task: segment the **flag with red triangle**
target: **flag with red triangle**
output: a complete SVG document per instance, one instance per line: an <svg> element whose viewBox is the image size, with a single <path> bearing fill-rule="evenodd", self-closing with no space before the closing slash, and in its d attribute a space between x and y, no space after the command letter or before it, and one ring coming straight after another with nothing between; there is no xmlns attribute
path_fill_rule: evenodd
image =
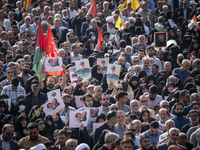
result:
<svg viewBox="0 0 200 150"><path fill-rule="evenodd" d="M96 46L94 51L102 52L102 46L101 42L105 41L104 40L100 27L98 27L98 41L96 42L98 42Z"/></svg>
<svg viewBox="0 0 200 150"><path fill-rule="evenodd" d="M44 51L46 43L46 41L43 31L41 24L41 20L39 20L39 25L38 29L37 34L36 46L34 54L33 67L33 69L38 76L39 76L41 72L42 62L43 61L41 61L44 56L45 56L45 51Z"/></svg>
<svg viewBox="0 0 200 150"><path fill-rule="evenodd" d="M194 14L193 18L188 25L188 27L190 30L195 26L197 25L197 20Z"/></svg>
<svg viewBox="0 0 200 150"><path fill-rule="evenodd" d="M48 58L59 57L57 50L57 47L55 42L54 39L52 32L49 26L48 29L46 43L45 50L46 54L45 58ZM63 67L63 71L52 71L46 72L45 70L45 74L48 75L64 75L65 72Z"/></svg>
<svg viewBox="0 0 200 150"><path fill-rule="evenodd" d="M97 11L96 0L93 0L93 3L92 3L90 8L87 13L88 14L92 14L95 18L97 15Z"/></svg>

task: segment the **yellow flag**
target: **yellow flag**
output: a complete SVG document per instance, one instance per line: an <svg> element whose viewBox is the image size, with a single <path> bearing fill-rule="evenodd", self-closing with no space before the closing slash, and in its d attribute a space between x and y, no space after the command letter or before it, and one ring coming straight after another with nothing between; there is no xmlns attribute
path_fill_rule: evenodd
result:
<svg viewBox="0 0 200 150"><path fill-rule="evenodd" d="M132 6L130 7L134 10L137 10L140 6L140 2L137 0L131 0L132 2Z"/></svg>
<svg viewBox="0 0 200 150"><path fill-rule="evenodd" d="M123 4L121 4L120 8L119 6L119 11L122 12L123 8L126 8L127 6L127 0L125 0Z"/></svg>
<svg viewBox="0 0 200 150"><path fill-rule="evenodd" d="M24 8L27 12L28 7L31 5L31 0L25 0L23 3Z"/></svg>
<svg viewBox="0 0 200 150"><path fill-rule="evenodd" d="M121 17L119 16L117 21L115 27L118 28L119 32L121 30L124 23Z"/></svg>

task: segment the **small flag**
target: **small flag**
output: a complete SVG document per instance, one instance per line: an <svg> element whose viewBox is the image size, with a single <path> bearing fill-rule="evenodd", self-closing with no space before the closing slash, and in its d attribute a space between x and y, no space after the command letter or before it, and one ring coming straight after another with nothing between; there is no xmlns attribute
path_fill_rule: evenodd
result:
<svg viewBox="0 0 200 150"><path fill-rule="evenodd" d="M31 4L31 0L26 0L23 2L23 6L26 11L27 11L28 8Z"/></svg>
<svg viewBox="0 0 200 150"><path fill-rule="evenodd" d="M197 26L197 20L194 14L193 18L188 25L188 28L191 30L196 24Z"/></svg>
<svg viewBox="0 0 200 150"><path fill-rule="evenodd" d="M131 0L132 4L131 8L135 10L137 10L140 6L140 2L137 0Z"/></svg>
<svg viewBox="0 0 200 150"><path fill-rule="evenodd" d="M41 20L39 20L39 25L37 35L36 46L34 54L33 69L38 76L40 75L41 71L42 61L41 61L44 55L45 55L44 50L46 43L46 41L43 31L41 24Z"/></svg>
<svg viewBox="0 0 200 150"><path fill-rule="evenodd" d="M88 14L92 14L95 18L97 15L97 9L96 4L96 0L93 0L93 2L90 8L87 13Z"/></svg>
<svg viewBox="0 0 200 150"><path fill-rule="evenodd" d="M102 52L102 46L101 42L105 41L104 40L104 39L101 32L100 27L98 27L98 42L96 46L94 51Z"/></svg>
<svg viewBox="0 0 200 150"><path fill-rule="evenodd" d="M118 28L119 32L123 27L124 23L121 17L122 16L119 16L117 21L115 27Z"/></svg>
<svg viewBox="0 0 200 150"><path fill-rule="evenodd" d="M123 4L121 4L120 8L119 6L119 10L121 13L123 9L127 7L127 0L125 0Z"/></svg>

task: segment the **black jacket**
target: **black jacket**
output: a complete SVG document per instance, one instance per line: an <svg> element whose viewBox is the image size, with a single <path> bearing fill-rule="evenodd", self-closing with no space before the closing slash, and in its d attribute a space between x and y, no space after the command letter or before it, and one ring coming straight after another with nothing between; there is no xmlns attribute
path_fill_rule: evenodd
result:
<svg viewBox="0 0 200 150"><path fill-rule="evenodd" d="M11 139L9 143L10 145L10 149L13 150L19 150L19 148L18 144ZM2 142L3 140L0 136L0 147L2 147Z"/></svg>

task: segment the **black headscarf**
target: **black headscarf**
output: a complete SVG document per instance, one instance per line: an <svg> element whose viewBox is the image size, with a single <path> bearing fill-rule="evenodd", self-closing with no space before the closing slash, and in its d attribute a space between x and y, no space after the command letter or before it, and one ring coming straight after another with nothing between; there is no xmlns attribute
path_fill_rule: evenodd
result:
<svg viewBox="0 0 200 150"><path fill-rule="evenodd" d="M54 125L55 129L62 129L65 125L62 120L61 121L60 114L59 113L55 114L57 115L59 119L57 120L59 121L54 121Z"/></svg>
<svg viewBox="0 0 200 150"><path fill-rule="evenodd" d="M53 118L51 115L47 115L44 120L45 122L45 126L46 134L45 138L46 136L49 140L53 141L54 137L53 139L53 134L55 130ZM51 121L52 123L50 126L48 123L48 121Z"/></svg>
<svg viewBox="0 0 200 150"><path fill-rule="evenodd" d="M9 122L12 118L14 121L14 117L10 114L9 114L5 115L5 117L3 119L3 120L5 124L9 124Z"/></svg>
<svg viewBox="0 0 200 150"><path fill-rule="evenodd" d="M143 110L141 113L140 117L139 118L140 121L143 122L145 121L142 119L142 116L145 114L143 113L148 113L149 114L149 118L150 118L150 114L149 110Z"/></svg>
<svg viewBox="0 0 200 150"><path fill-rule="evenodd" d="M139 86L139 79L136 75L132 75L134 76L131 76L129 84L131 87L133 91L137 89ZM134 86L132 83L132 81L137 81L138 82L137 85Z"/></svg>
<svg viewBox="0 0 200 150"><path fill-rule="evenodd" d="M98 74L97 71L98 66L100 69L100 66L98 65L96 65L92 67L92 72L91 73L93 78L95 78L99 81L99 85L101 83L103 76L102 72L101 74Z"/></svg>
<svg viewBox="0 0 200 150"><path fill-rule="evenodd" d="M26 117L22 116L18 116L16 120L15 121L15 132L18 132L19 133L21 137L25 137L27 135L25 134L24 134L23 130L27 128L25 127L23 127L21 123L24 119L25 120L27 121Z"/></svg>

